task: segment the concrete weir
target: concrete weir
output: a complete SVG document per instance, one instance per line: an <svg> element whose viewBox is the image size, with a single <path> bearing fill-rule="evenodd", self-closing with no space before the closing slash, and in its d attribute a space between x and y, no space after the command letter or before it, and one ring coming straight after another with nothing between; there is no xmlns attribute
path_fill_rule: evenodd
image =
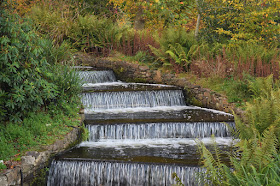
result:
<svg viewBox="0 0 280 186"><path fill-rule="evenodd" d="M187 96L180 87L157 84L133 84L119 81L108 76L109 71L101 71L85 68L86 72L79 72L84 82L84 91L81 95L84 107L85 123L89 133L89 137L74 148L56 156L52 162L50 167L47 184L48 186L59 185L67 185L72 186L89 185L96 186L103 185L107 186L122 185L129 186L152 185L161 186L176 184L172 176L175 172L184 185L200 185L199 179L196 175L205 171L199 165L200 155L197 147L197 143L203 142L209 150L213 150L213 142L214 140L223 155L222 162L228 163L226 154L232 147L235 142L231 135L231 131L235 128L233 115L220 111L189 105L185 102ZM94 80L94 78L103 79L103 82ZM210 137L215 135L215 139Z"/></svg>

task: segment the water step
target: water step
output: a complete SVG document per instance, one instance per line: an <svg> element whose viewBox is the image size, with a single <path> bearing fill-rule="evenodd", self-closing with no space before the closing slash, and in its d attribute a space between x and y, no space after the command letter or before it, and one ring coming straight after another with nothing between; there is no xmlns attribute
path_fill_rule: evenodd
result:
<svg viewBox="0 0 280 186"><path fill-rule="evenodd" d="M186 165L191 166L198 166L200 161L201 155L198 150L197 145L200 141L204 143L209 150L214 153L213 138L194 139L196 138L189 139L173 138L167 139L157 139L157 141L153 139L131 140L115 140L107 139L101 140L97 142L83 142L77 147L70 150L66 153L57 156L57 159L63 159L67 158L76 159L88 159L102 161L109 161L143 163L166 164ZM229 164L228 153L233 152L234 148L231 146L236 142L230 138L215 138L216 143L221 155L221 162Z"/></svg>
<svg viewBox="0 0 280 186"><path fill-rule="evenodd" d="M148 107L165 106L185 106L185 99L182 90L159 90L157 91L141 91L111 92L102 92L82 93L82 102L84 106L88 109L93 110L107 109L124 108Z"/></svg>
<svg viewBox="0 0 280 186"><path fill-rule="evenodd" d="M92 125L87 125L89 132L89 141L98 141L102 139L147 139L170 138L201 138L210 137L213 135L216 137L231 137L231 129L229 128L234 128L234 123L230 122L226 124L221 122L169 122L167 123L139 123L135 124L131 123L122 124Z"/></svg>
<svg viewBox="0 0 280 186"><path fill-rule="evenodd" d="M85 185L98 186L102 185L107 186L123 185L134 186L141 186L145 185L150 186L160 186L171 185L176 183L172 177L172 173L176 173L182 182L185 186L192 185L198 185L195 179L195 174L200 171L203 171L203 169L197 167L193 167L170 165L143 164L133 163L100 162L96 161L86 161L64 160L53 161L49 172L49 176L47 185L50 186L56 185L75 186L83 186Z"/></svg>
<svg viewBox="0 0 280 186"><path fill-rule="evenodd" d="M83 84L83 91L86 92L101 92L110 91L114 92L123 91L142 91L161 90L181 90L179 87L167 85L158 84L154 84L136 83L129 83L119 82L120 81L116 82L98 83L87 83Z"/></svg>
<svg viewBox="0 0 280 186"><path fill-rule="evenodd" d="M77 71L78 75L79 73L80 79L81 79L83 83L100 83L109 82L113 82L117 81L115 76L113 72L114 71L108 70L104 71Z"/></svg>
<svg viewBox="0 0 280 186"><path fill-rule="evenodd" d="M178 121L191 122L227 122L234 121L233 115L215 110L197 107L195 106L161 106L163 107L141 108L133 108L111 109L95 110L89 109L85 109L85 123L88 124L102 123L106 124L115 123L124 123L145 122L162 122L175 121L180 122Z"/></svg>

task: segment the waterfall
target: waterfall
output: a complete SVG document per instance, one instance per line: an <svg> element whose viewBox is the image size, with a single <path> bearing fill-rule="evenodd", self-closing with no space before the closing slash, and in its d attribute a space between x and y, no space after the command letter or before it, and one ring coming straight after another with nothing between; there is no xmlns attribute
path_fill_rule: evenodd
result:
<svg viewBox="0 0 280 186"><path fill-rule="evenodd" d="M59 160L57 161L53 161L50 169L48 182L47 185L50 186L58 185L69 186L85 186L89 185L94 186L101 186L99 185L108 186L122 185L137 186L145 186L143 185L152 186L168 186L176 183L172 177L172 173L176 173L179 178L180 178L182 183L186 186L191 185L198 185L194 175L203 170L201 168L195 167L179 166L173 165L151 164L129 163L106 162L98 161L91 161Z"/></svg>
<svg viewBox="0 0 280 186"><path fill-rule="evenodd" d="M201 156L197 150L197 142L203 142L209 150L213 153L213 140L212 135L216 136L215 141L222 155L220 160L224 163L229 162L227 154L235 142L231 136L231 128L234 128L233 116L219 111L186 105L183 92L179 87L163 85L133 84L118 82L112 71L79 71L79 75L84 82L83 87L84 91L81 95L81 100L84 106L85 121L89 134L89 139L64 153L57 155L51 164L48 177L47 186L54 186L147 186L170 186L176 184L172 174L176 173L178 177L185 186L200 185L197 174L205 172L203 168L197 167Z"/></svg>
<svg viewBox="0 0 280 186"><path fill-rule="evenodd" d="M186 105L185 103L184 96L182 90L161 90L157 91L135 91L113 92L102 92L82 93L82 102L85 107L94 110L104 109L125 108L147 107L166 106L182 106Z"/></svg>
<svg viewBox="0 0 280 186"><path fill-rule="evenodd" d="M230 131L225 123L218 122L201 122L187 123L181 122L183 123L155 123L133 124L128 124L106 125L87 125L90 134L89 141L97 141L100 139L144 139L167 138L198 138L211 137L212 134L216 137L230 137ZM227 124L231 127L235 126L233 122Z"/></svg>
<svg viewBox="0 0 280 186"><path fill-rule="evenodd" d="M109 82L113 82L117 81L115 76L113 72L114 71L80 71L78 72L80 77L84 83L98 83Z"/></svg>

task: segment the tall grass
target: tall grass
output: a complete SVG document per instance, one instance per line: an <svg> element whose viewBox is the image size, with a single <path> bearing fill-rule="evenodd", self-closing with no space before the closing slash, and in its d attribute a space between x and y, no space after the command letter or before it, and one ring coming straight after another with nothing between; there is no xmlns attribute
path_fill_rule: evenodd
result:
<svg viewBox="0 0 280 186"><path fill-rule="evenodd" d="M239 42L239 44L232 45L228 44L227 45L218 43L210 45L203 42L201 45L195 45L192 49L192 60L191 71L201 77L205 77L218 76L223 78L230 77L236 77L240 79L244 78L243 74L249 74L254 77L266 77L273 73L274 79L279 79L280 71L280 52L278 48L274 47L268 48L260 44L252 42Z"/></svg>

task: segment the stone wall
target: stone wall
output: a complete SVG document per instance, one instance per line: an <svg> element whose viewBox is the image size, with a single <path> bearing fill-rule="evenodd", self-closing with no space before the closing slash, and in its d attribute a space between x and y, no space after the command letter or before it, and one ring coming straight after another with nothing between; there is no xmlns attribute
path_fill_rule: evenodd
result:
<svg viewBox="0 0 280 186"><path fill-rule="evenodd" d="M218 110L230 113L234 112L239 115L243 114L242 110L235 107L234 104L227 101L227 97L217 93L209 89L204 88L200 86L191 84L189 81L184 78L177 77L175 74L165 73L159 70L151 69L147 66L131 63L123 61L113 61L100 58L96 58L87 54L78 54L74 57L76 58L77 65L86 65L91 66L95 68L106 69L112 69L120 80L128 82L138 82L155 83L171 85L175 85L183 88L188 102L194 105Z"/></svg>
<svg viewBox="0 0 280 186"><path fill-rule="evenodd" d="M5 172L1 173L0 176L0 186L17 185L21 185L23 182L23 185L30 185L29 183L34 179L32 178L36 177L38 172L48 164L51 157L58 153L63 151L79 142L81 135L81 130L78 128L73 128L63 139L59 140L57 140L54 144L43 147L42 148L40 152L38 151L31 151L27 152L24 157L23 155L21 158L21 165L16 166L12 169L5 170Z"/></svg>

